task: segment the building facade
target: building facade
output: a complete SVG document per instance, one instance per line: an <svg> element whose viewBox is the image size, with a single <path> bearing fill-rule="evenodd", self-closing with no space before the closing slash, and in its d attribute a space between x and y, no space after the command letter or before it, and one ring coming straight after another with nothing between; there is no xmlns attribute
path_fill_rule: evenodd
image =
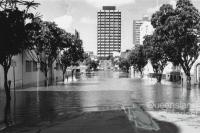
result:
<svg viewBox="0 0 200 133"><path fill-rule="evenodd" d="M98 12L97 15L97 53L99 57L104 57L102 58L108 57L113 55L113 52L121 52L121 13L118 9L117 11L115 6L103 6L103 9Z"/></svg>
<svg viewBox="0 0 200 133"><path fill-rule="evenodd" d="M133 20L133 41L134 47L140 45L144 44L143 43L143 39L144 41L143 37L146 35L152 34L153 32L153 28L148 17L146 16L144 16L142 20Z"/></svg>
<svg viewBox="0 0 200 133"><path fill-rule="evenodd" d="M140 26L142 25L143 21L141 20L133 20L133 42L134 46L139 45L140 45Z"/></svg>
<svg viewBox="0 0 200 133"><path fill-rule="evenodd" d="M43 72L38 69L39 68L37 62L33 61L33 60L30 55L26 52L23 53L13 57L12 60L13 61L15 65L11 66L8 73L8 80L12 81L11 82L11 88L14 88L14 83L16 88L25 88L33 86L42 85L44 85L45 77ZM62 69L60 64L55 61L52 65L52 66L53 67L49 68L48 77L49 82L53 83L57 81L61 81L62 79ZM4 89L4 73L3 68L0 64L0 90L3 89Z"/></svg>

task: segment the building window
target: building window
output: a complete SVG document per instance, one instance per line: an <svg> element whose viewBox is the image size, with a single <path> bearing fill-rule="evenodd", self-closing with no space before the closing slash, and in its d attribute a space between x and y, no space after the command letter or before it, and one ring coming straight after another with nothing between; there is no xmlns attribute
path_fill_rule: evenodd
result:
<svg viewBox="0 0 200 133"><path fill-rule="evenodd" d="M37 71L37 62L35 61L33 61L33 70L34 72Z"/></svg>
<svg viewBox="0 0 200 133"><path fill-rule="evenodd" d="M31 63L32 65L31 61L26 61L26 72L31 72Z"/></svg>

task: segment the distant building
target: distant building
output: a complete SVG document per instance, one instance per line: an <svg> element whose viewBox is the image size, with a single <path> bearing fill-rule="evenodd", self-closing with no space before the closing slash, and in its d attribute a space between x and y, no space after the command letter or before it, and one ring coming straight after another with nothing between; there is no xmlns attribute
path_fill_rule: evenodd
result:
<svg viewBox="0 0 200 133"><path fill-rule="evenodd" d="M134 47L138 45L142 45L143 43L143 37L146 35L152 34L153 32L153 27L152 27L148 17L146 16L144 16L142 20L133 20L133 41Z"/></svg>
<svg viewBox="0 0 200 133"><path fill-rule="evenodd" d="M105 58L113 55L113 52L121 52L121 13L118 9L117 11L115 6L103 6L103 9L98 12L97 15L98 16L97 21L98 21L97 24L98 29L97 34L97 53L99 57L101 57Z"/></svg>
<svg viewBox="0 0 200 133"><path fill-rule="evenodd" d="M89 56L93 56L94 54L94 52L92 51L86 51L85 53Z"/></svg>
<svg viewBox="0 0 200 133"><path fill-rule="evenodd" d="M134 20L133 23L133 40L134 48L135 46L140 44L140 26L142 25L143 21L141 20Z"/></svg>
<svg viewBox="0 0 200 133"><path fill-rule="evenodd" d="M88 54L86 55L92 59L90 60L98 60L98 58L96 55L95 56L93 51L87 51L84 53Z"/></svg>

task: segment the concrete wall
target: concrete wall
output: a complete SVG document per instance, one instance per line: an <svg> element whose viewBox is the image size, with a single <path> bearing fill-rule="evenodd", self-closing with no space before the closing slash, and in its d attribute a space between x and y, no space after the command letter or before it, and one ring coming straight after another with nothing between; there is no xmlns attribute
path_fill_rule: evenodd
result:
<svg viewBox="0 0 200 133"><path fill-rule="evenodd" d="M25 88L29 86L36 86L37 84L38 78L40 83L40 84L44 84L45 77L43 72L33 71L33 62L32 65L32 71L30 72L26 72L26 61L32 61L32 59L28 54L24 53L13 57L13 59L16 63L15 72L15 83L17 88L22 88L22 86ZM56 67L56 62L54 62L52 68L49 70L48 77L55 81L55 80L57 76L60 81L62 78L62 71L61 69L57 70ZM3 89L4 87L4 73L3 68L0 64L0 89ZM8 75L8 80L11 80L11 88L13 88L14 84L13 68L12 66L9 70Z"/></svg>

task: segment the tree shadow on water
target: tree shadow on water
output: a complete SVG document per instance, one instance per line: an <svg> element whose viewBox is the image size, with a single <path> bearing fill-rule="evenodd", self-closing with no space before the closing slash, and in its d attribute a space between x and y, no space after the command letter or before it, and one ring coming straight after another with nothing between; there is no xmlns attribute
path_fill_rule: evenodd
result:
<svg viewBox="0 0 200 133"><path fill-rule="evenodd" d="M13 121L12 123L11 109L11 100L6 100L6 102L4 110L4 123L6 128L12 125Z"/></svg>

